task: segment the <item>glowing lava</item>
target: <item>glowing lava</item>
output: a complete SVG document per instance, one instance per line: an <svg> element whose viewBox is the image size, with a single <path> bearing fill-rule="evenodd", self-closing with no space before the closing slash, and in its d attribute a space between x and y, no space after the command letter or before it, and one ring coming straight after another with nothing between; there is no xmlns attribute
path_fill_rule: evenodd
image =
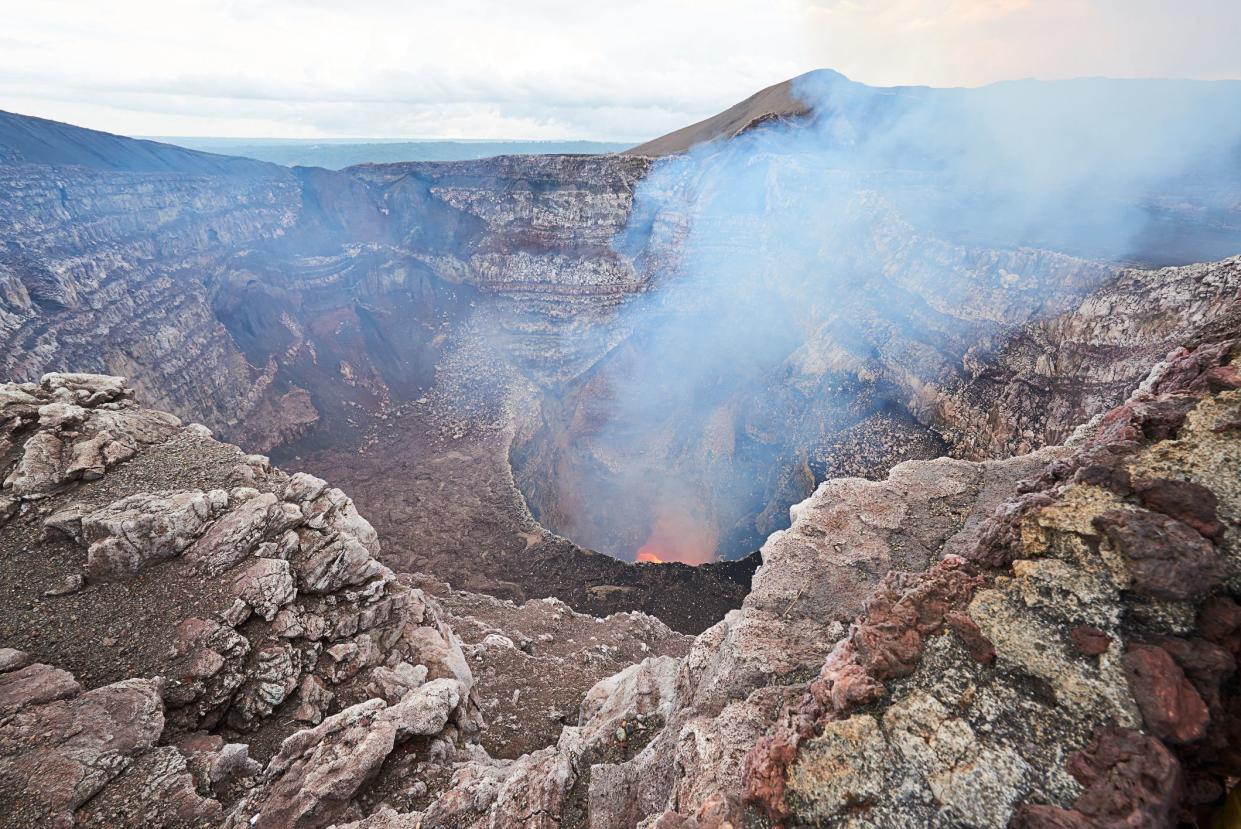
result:
<svg viewBox="0 0 1241 829"><path fill-rule="evenodd" d="M635 555L635 561L653 563L679 562L694 565L702 564L714 560L719 536L712 526L686 512L678 511L666 511L658 517L650 535Z"/></svg>

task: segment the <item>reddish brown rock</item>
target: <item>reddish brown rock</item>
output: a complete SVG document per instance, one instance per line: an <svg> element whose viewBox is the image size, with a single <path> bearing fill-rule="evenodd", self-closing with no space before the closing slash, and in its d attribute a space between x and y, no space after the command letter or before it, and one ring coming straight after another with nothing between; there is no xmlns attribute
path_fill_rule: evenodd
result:
<svg viewBox="0 0 1241 829"><path fill-rule="evenodd" d="M1171 811L1179 798L1182 779L1180 764L1168 749L1150 736L1128 729L1104 729L1097 733L1093 741L1069 760L1066 768L1086 788L1075 803L1075 808L1100 824L1112 820L1123 826L1164 826L1169 819Z"/></svg>
<svg viewBox="0 0 1241 829"><path fill-rule="evenodd" d="M1171 824L1182 789L1182 774L1179 762L1159 741L1141 733L1127 729L1101 729L1087 747L1070 758L1067 768L1084 788L1071 810L1045 805L1028 804L1020 808L1011 825L1015 829L1161 829Z"/></svg>
<svg viewBox="0 0 1241 829"><path fill-rule="evenodd" d="M995 568L1007 566L1021 554L1021 524L1028 516L1053 503L1053 499L1043 492L1030 492L1001 506L992 517L988 518L981 531L978 544L969 554L970 560L982 565Z"/></svg>
<svg viewBox="0 0 1241 829"><path fill-rule="evenodd" d="M1204 639L1161 636L1151 641L1170 655L1212 709L1217 709L1219 702L1221 685L1236 672L1237 660L1225 649Z"/></svg>
<svg viewBox="0 0 1241 829"><path fill-rule="evenodd" d="M1207 599L1203 604L1198 617L1197 628L1204 638L1223 647L1235 656L1241 653L1241 606L1228 596L1214 596Z"/></svg>
<svg viewBox="0 0 1241 829"><path fill-rule="evenodd" d="M33 663L0 675L0 718L7 718L27 707L76 696L82 689L71 673L42 663Z"/></svg>
<svg viewBox="0 0 1241 829"><path fill-rule="evenodd" d="M1200 598L1222 583L1224 576L1223 564L1215 547L1198 532L1182 522L1157 513L1120 509L1108 511L1092 520L1094 527L1107 537L1127 561L1135 590L1161 599L1180 600Z"/></svg>
<svg viewBox="0 0 1241 829"><path fill-rule="evenodd" d="M1143 505L1150 510L1161 513L1185 523L1213 541L1219 542L1225 529L1217 514L1218 502L1214 493L1206 487L1193 482L1159 478L1135 482L1133 488Z"/></svg>
<svg viewBox="0 0 1241 829"><path fill-rule="evenodd" d="M62 694L51 701L29 705L0 725L0 811L16 826L71 826L73 811L89 801L137 757L153 747L164 726L159 680L129 679L83 693ZM54 669L35 664L29 668Z"/></svg>
<svg viewBox="0 0 1241 829"><path fill-rule="evenodd" d="M1122 496L1128 494L1131 489L1130 475L1126 469L1114 463L1093 463L1079 468L1075 473L1073 478L1075 482L1097 486L1110 490Z"/></svg>
<svg viewBox="0 0 1241 829"><path fill-rule="evenodd" d="M866 614L855 626L851 639L857 664L878 681L907 676L914 668L921 654L923 636L943 630L946 614L966 603L982 580L971 572L963 558L952 557L943 561L922 576L892 573L885 578L867 605Z"/></svg>
<svg viewBox="0 0 1241 829"><path fill-rule="evenodd" d="M1173 438L1177 436L1189 411L1196 405L1198 397L1186 394L1170 394L1159 399L1131 401L1110 411L1102 418L1096 431L1090 441L1094 444L1122 444L1146 440L1155 441Z"/></svg>
<svg viewBox="0 0 1241 829"><path fill-rule="evenodd" d="M996 655L994 646L982 633L977 624L966 612L952 611L945 614L945 620L950 628L959 636L973 658L983 664L989 664L995 661Z"/></svg>
<svg viewBox="0 0 1241 829"><path fill-rule="evenodd" d="M1123 661L1130 688L1148 729L1159 738L1175 743L1189 743L1204 737L1210 719L1208 709L1201 696L1172 657L1164 649L1151 645L1131 645L1125 654Z"/></svg>
<svg viewBox="0 0 1241 829"><path fill-rule="evenodd" d="M1221 367L1228 357L1233 343L1227 342L1202 344L1191 351L1183 348L1175 351L1168 356L1168 365L1162 375L1152 386L1152 391L1157 394L1188 389L1198 391L1214 391L1219 390L1211 387L1213 383L1219 382L1219 373L1213 370Z"/></svg>
<svg viewBox="0 0 1241 829"><path fill-rule="evenodd" d="M1083 655L1090 656L1096 656L1106 652L1111 640L1107 634L1095 627L1088 625L1079 625L1070 630L1070 636L1074 644Z"/></svg>
<svg viewBox="0 0 1241 829"><path fill-rule="evenodd" d="M1043 804L1023 804L1016 813L1010 825L1010 829L1093 829L1093 825L1086 816L1077 811Z"/></svg>
<svg viewBox="0 0 1241 829"><path fill-rule="evenodd" d="M1226 391L1241 388L1241 376L1233 365L1213 367L1203 372L1190 387L1196 389L1204 389L1211 392Z"/></svg>

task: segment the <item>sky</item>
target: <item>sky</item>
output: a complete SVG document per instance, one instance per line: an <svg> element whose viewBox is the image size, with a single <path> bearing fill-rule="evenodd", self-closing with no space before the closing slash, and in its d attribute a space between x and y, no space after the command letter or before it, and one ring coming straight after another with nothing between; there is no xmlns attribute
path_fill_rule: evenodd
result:
<svg viewBox="0 0 1241 829"><path fill-rule="evenodd" d="M763 87L815 68L828 67L872 85L975 86L1010 78L1129 77L1241 78L1241 4L1234 0L625 0L438 0L113 0L109 2L0 0L0 108L130 135L310 138L461 138L645 140L713 114Z"/></svg>

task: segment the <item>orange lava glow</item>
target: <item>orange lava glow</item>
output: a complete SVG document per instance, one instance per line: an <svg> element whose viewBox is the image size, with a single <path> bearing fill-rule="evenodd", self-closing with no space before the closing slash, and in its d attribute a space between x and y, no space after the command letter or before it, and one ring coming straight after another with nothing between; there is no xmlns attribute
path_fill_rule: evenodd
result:
<svg viewBox="0 0 1241 829"><path fill-rule="evenodd" d="M706 563L714 560L719 537L713 527L686 512L676 511L666 511L658 517L649 537L636 553L635 561L653 563L679 562L694 565Z"/></svg>

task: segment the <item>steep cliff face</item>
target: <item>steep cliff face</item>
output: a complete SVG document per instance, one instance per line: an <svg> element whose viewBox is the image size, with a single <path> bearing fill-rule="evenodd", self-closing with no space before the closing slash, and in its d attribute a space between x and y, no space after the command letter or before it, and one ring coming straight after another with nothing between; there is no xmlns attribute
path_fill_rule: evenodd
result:
<svg viewBox="0 0 1241 829"><path fill-rule="evenodd" d="M667 231L652 233L651 247L673 251L664 258L718 263L720 276L701 268L691 275L694 293L629 316L627 336L591 369L545 400L543 429L517 448L517 479L541 519L582 543L622 556L632 555L678 500L693 501L684 511L713 532L710 548L728 557L743 555L784 524L784 511L826 478L842 475L873 476L906 459L939 456L951 446L930 402L942 389L947 404L968 375L967 361L978 344L1030 321L1078 306L1084 296L1113 282L1116 272L1108 265L1042 250L962 246L914 228L867 182L841 175L835 184L846 194L835 222L813 225L813 265L803 268L800 246L803 238L786 239L766 209L740 212L726 233L689 231L683 244ZM666 199L652 222L664 229L700 225L704 217L692 215L698 183L686 181L684 194ZM763 199L783 204L801 194L798 185L782 187L783 157L755 154L747 164L774 166L763 188ZM728 261L753 256L752 251L769 251L769 275L744 284L726 271ZM645 499L634 496L636 475L649 479ZM677 478L675 492L657 486L664 476ZM721 304L701 295L714 290L726 297ZM1167 323L1175 329L1192 313L1188 311ZM718 347L729 356L717 362L709 353ZM670 343L658 341L669 330L678 332ZM728 351L733 336L746 346ZM730 325L754 327L732 333Z"/></svg>
<svg viewBox="0 0 1241 829"><path fill-rule="evenodd" d="M1147 366L1167 352L1193 338L1236 327L1241 283L1241 260L1233 258L1222 262L1152 270L1122 269L1113 280L1087 295L1076 308L989 338L982 338L963 356L963 372L956 381L932 392L928 400L926 417L963 458L1001 457L1065 440L1075 424L1122 401L1146 374Z"/></svg>
<svg viewBox="0 0 1241 829"><path fill-rule="evenodd" d="M23 164L4 165L4 296L5 370L10 377L33 378L57 364L127 371L163 404L262 449L292 442L319 418L323 432L347 431L345 400L373 412L429 386L444 342L461 324L504 326L514 353L527 356L532 372L572 372L570 358L542 346L562 338L558 324L602 308L643 285L634 268L611 251L610 239L624 227L633 183L646 167L642 158L615 164L587 157L535 157L441 165L402 165L360 170L357 176L254 164L208 172L133 173ZM481 295L491 318L475 320L468 312ZM132 163L124 153L109 168Z"/></svg>
<svg viewBox="0 0 1241 829"><path fill-rule="evenodd" d="M14 378L36 378L47 369L68 364L99 371L123 372L158 404L259 451L274 447L358 491L389 540L389 560L518 599L559 594L580 608L602 613L645 607L692 631L706 626L743 597L749 571L633 570L551 535L532 521L508 471L508 437L523 419L512 416L514 393L553 384L596 358L597 340L581 336L645 283L631 262L615 253L609 242L625 225L633 185L647 161L547 157L362 169L357 176L262 167L263 175L127 173L23 165L7 167L4 281L5 370ZM471 512L488 490L496 493L489 510ZM453 473L464 457L477 458L477 469ZM440 382L431 407L414 403ZM426 471L405 479L405 463Z"/></svg>
<svg viewBox="0 0 1241 829"><path fill-rule="evenodd" d="M73 365L84 370L124 373L161 405L219 426L238 423L264 401L273 401L275 365L247 361L215 313L202 275L224 258L229 247L250 245L282 234L298 214L300 198L296 180L272 167L272 176L259 178L150 173L118 173L30 166L0 167L4 254L0 266L0 329L4 336L3 371L12 378L35 378L53 366Z"/></svg>

